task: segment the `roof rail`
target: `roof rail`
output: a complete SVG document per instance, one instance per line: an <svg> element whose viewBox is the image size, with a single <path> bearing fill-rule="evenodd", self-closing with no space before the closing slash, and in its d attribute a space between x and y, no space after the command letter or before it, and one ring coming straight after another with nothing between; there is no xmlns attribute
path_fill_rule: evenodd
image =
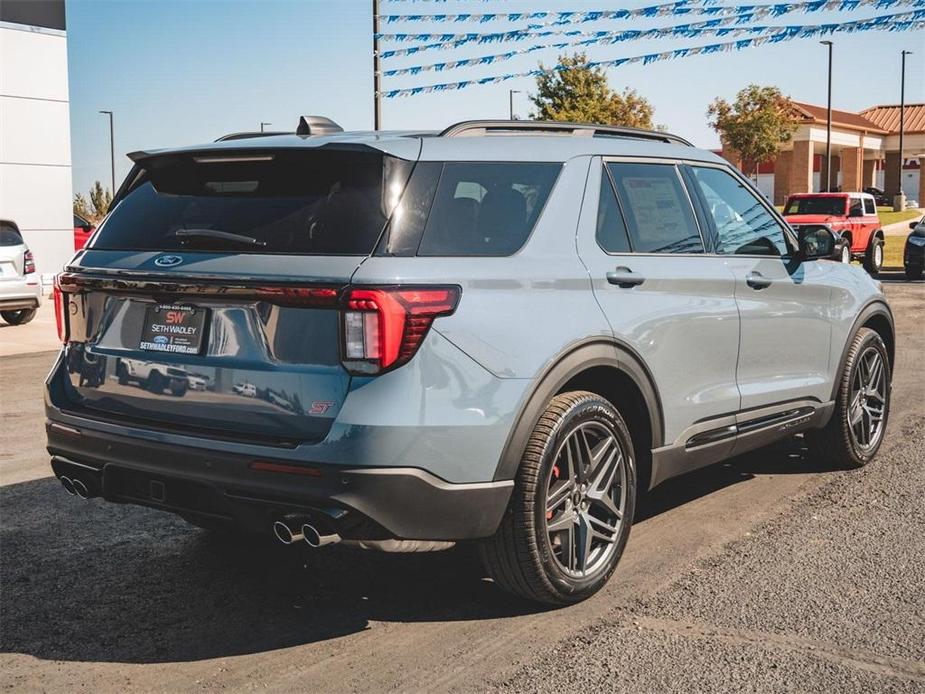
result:
<svg viewBox="0 0 925 694"><path fill-rule="evenodd" d="M288 134L292 134L292 131L254 131L252 132L237 132L224 135L216 139L215 142L255 138Z"/></svg>
<svg viewBox="0 0 925 694"><path fill-rule="evenodd" d="M577 136L599 136L638 139L677 144L693 147L690 142L678 136L669 133L630 127L558 121L498 120L474 120L460 122L450 126L440 133L440 137L452 137L485 135L494 132L508 132L565 133Z"/></svg>

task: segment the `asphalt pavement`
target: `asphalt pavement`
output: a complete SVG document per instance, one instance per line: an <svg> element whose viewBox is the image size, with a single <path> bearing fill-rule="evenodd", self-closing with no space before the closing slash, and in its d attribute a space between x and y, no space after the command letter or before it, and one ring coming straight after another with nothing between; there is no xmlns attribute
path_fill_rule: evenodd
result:
<svg viewBox="0 0 925 694"><path fill-rule="evenodd" d="M223 539L154 510L69 498L50 474L44 443L41 383L55 355L49 352L0 357L0 687L13 691L474 691L676 691L925 692L925 283L884 282L898 322L898 352L891 417L882 453L862 471L831 470L814 461L797 440L672 480L642 499L622 563L608 586L591 600L566 609L545 610L506 596L485 579L468 547L432 555L387 555L336 548L323 551Z"/></svg>

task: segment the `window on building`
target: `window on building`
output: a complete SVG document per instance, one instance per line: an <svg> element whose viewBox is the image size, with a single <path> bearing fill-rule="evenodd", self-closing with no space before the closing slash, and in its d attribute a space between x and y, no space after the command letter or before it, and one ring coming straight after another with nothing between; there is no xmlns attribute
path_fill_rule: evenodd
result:
<svg viewBox="0 0 925 694"><path fill-rule="evenodd" d="M707 167L691 167L692 171L702 193L708 212L711 216L717 231L717 253L751 255L766 255L781 256L787 254L788 248L783 229L780 223L751 191L738 179L723 169Z"/></svg>
<svg viewBox="0 0 925 694"><path fill-rule="evenodd" d="M703 243L690 203L675 166L663 164L621 163L609 163L608 167L620 202L633 251L640 253L704 253Z"/></svg>

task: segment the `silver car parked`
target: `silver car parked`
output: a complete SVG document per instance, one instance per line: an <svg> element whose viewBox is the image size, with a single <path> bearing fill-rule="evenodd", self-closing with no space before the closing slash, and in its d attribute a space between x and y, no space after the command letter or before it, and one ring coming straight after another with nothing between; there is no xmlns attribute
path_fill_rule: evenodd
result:
<svg viewBox="0 0 925 694"><path fill-rule="evenodd" d="M0 316L9 325L19 325L27 323L33 319L41 303L42 298L41 283L36 273L33 255L26 244L18 227L14 221L0 219Z"/></svg>
<svg viewBox="0 0 925 694"><path fill-rule="evenodd" d="M576 602L598 591L614 571L627 541L637 497L666 479L801 433L815 456L845 467L867 464L881 445L889 412L894 346L893 318L879 285L860 269L829 260L837 251L830 229L810 226L795 234L772 206L727 162L668 133L578 124L488 121L459 123L442 132L344 133L329 120L305 117L294 135L240 134L203 146L131 154L134 164L98 234L57 279L65 345L47 383L48 446L54 471L70 493L170 510L197 525L275 534L282 542L337 543L394 551L432 550L475 541L495 583L528 599L554 604ZM206 379L210 388L177 393L120 385L118 368L129 360L155 361Z"/></svg>

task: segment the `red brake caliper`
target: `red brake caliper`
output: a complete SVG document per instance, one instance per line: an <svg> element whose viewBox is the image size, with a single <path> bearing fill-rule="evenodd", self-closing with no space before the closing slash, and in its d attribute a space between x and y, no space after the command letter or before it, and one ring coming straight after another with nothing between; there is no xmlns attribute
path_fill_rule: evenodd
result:
<svg viewBox="0 0 925 694"><path fill-rule="evenodd" d="M554 465L552 469L552 476L553 480L557 480L560 476L560 472L558 466ZM552 511L548 511L546 515L547 520L551 519L553 515Z"/></svg>

